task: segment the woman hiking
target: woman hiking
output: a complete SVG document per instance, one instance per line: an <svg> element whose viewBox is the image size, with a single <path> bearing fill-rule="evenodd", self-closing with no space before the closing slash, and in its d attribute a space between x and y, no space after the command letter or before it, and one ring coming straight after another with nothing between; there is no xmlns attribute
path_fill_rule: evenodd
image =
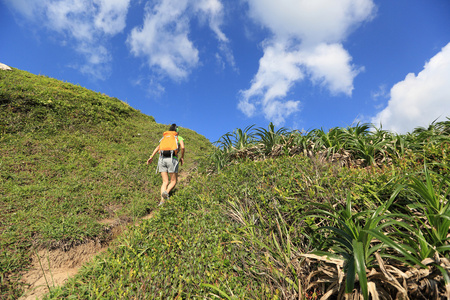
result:
<svg viewBox="0 0 450 300"><path fill-rule="evenodd" d="M147 161L147 165L152 163L154 155L159 152L158 169L161 174L162 179L161 194L161 201L158 206L163 205L166 200L169 199L169 194L173 189L177 183L179 162L182 166L184 162L184 156L185 150L184 139L177 134L179 130L177 124L172 124L168 131L164 132L163 137L160 141L158 146L154 150L151 156ZM169 173L170 175L170 184L169 181Z"/></svg>

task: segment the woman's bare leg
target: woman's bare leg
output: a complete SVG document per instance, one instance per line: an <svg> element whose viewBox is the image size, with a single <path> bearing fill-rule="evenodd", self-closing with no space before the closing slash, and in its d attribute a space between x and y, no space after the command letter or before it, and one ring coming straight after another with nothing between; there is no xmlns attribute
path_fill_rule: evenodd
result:
<svg viewBox="0 0 450 300"><path fill-rule="evenodd" d="M168 188L169 182L168 173L166 172L161 172L162 181L161 192L161 201L164 201L164 198L162 196L163 192L165 191L169 192Z"/></svg>
<svg viewBox="0 0 450 300"><path fill-rule="evenodd" d="M169 193L176 185L178 176L178 173L170 173L170 178L171 176L170 183L168 186L166 191Z"/></svg>

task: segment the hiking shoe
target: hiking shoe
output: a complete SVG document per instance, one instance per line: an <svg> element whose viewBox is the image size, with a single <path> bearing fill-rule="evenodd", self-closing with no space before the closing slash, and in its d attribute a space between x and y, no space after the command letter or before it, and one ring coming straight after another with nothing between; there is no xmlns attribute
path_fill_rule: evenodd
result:
<svg viewBox="0 0 450 300"><path fill-rule="evenodd" d="M162 197L167 200L168 198L169 200L169 195L167 191L165 191L162 193Z"/></svg>

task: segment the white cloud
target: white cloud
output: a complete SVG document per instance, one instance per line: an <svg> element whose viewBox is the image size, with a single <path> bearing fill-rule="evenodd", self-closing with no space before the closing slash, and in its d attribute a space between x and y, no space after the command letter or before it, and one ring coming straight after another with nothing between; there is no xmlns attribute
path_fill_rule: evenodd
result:
<svg viewBox="0 0 450 300"><path fill-rule="evenodd" d="M96 30L92 23L94 15L90 13L94 6L88 1L75 1L67 0L65 1L58 1L54 2L50 1L43 1L42 4L45 13L42 17L47 28L73 37L79 41L92 43Z"/></svg>
<svg viewBox="0 0 450 300"><path fill-rule="evenodd" d="M288 51L283 43L274 44L266 46L264 55L259 62L260 66L258 72L253 79L251 87L247 90L241 92L242 98L237 107L248 116L252 116L260 106L266 118L272 121L277 125L284 123L286 117L295 112L298 111L300 102L296 101L282 102L279 100L284 98L294 82L303 78L304 74L299 66L301 58L295 51ZM278 120L271 120L274 118Z"/></svg>
<svg viewBox="0 0 450 300"><path fill-rule="evenodd" d="M316 0L312 1L306 0L281 0L277 1L269 0L247 0L250 10L250 14L253 19L271 30L277 37L283 37L296 38L302 40L305 44L316 45L322 43L334 43L342 41L358 24L373 17L374 7L372 0Z"/></svg>
<svg viewBox="0 0 450 300"><path fill-rule="evenodd" d="M127 40L132 52L135 56L141 56L146 58L149 66L158 70L163 74L177 80L186 78L194 67L195 68L199 62L199 52L193 43L189 38L190 26L190 19L195 18L207 21L211 29L216 35L219 42L219 49L222 49L226 57L233 65L234 63L231 53L227 47L228 40L224 33L220 30L223 18L223 7L219 0L160 0L154 5L147 4L143 27L134 27Z"/></svg>
<svg viewBox="0 0 450 300"><path fill-rule="evenodd" d="M122 32L126 25L126 17L128 10L130 0L93 0L98 5L99 9L97 14L94 18L94 21L96 28L100 28L104 33L112 35Z"/></svg>
<svg viewBox="0 0 450 300"><path fill-rule="evenodd" d="M204 17L208 19L209 25L210 27L216 35L219 40L223 42L228 42L228 38L225 35L220 28L222 24L223 18L223 6L219 0L196 0L192 3L195 12L199 14L199 19Z"/></svg>
<svg viewBox="0 0 450 300"><path fill-rule="evenodd" d="M388 93L386 84L383 84L379 86L377 91L375 91L371 92L371 96L374 101L378 101L380 99L384 99L389 97L389 91Z"/></svg>
<svg viewBox="0 0 450 300"><path fill-rule="evenodd" d="M416 76L412 73L408 74L404 80L394 85L390 92L390 99L386 108L376 115L371 121L376 125L382 124L384 130L385 129L401 133L409 132L420 126L425 127L435 120L442 121L446 119L450 114L450 42L437 54L426 63L423 70Z"/></svg>
<svg viewBox="0 0 450 300"><path fill-rule="evenodd" d="M341 93L350 96L353 89L353 80L360 70L350 63L352 59L349 53L343 48L342 43L351 31L363 22L372 19L376 8L371 0L317 0L313 1L285 0L276 1L268 0L246 0L249 6L249 13L253 20L272 31L272 36L262 43L264 54L260 61L259 69L253 80L250 88L241 92L242 97L237 107L249 117L261 109L267 119L276 116L280 126L285 120L278 112L283 111L286 117L299 110L300 102L296 100L284 100L291 88L297 83L308 78L314 83L325 87L334 95ZM285 106L290 109L277 108Z"/></svg>
<svg viewBox="0 0 450 300"><path fill-rule="evenodd" d="M198 51L188 37L189 31L189 20L185 12L188 6L188 0L164 0L154 7L147 6L144 23L141 28L134 28L128 38L128 42L131 48L132 53L136 56L143 56L147 57L149 66L153 67L156 66L171 77L175 79L180 79L185 78L188 74L190 69L197 65L198 61Z"/></svg>
<svg viewBox="0 0 450 300"><path fill-rule="evenodd" d="M300 56L304 55L304 59L301 62L306 71L310 74L311 81L316 84L321 84L329 89L332 94L337 94L342 93L349 96L352 94L353 86L353 80L359 72L360 70L355 68L351 63L351 57L341 44L319 44L318 46L312 49L312 51L300 51Z"/></svg>
<svg viewBox="0 0 450 300"><path fill-rule="evenodd" d="M106 65L111 61L111 55L106 47L108 38L123 31L125 27L125 22L130 0L16 0L5 0L7 4L23 15L27 19L35 24L39 27L44 27L50 32L57 32L63 39L60 44L66 45L70 45L78 52L86 57L86 64L82 65L78 67L82 72L90 74L98 78L102 78L106 75L98 70L106 71L110 68Z"/></svg>

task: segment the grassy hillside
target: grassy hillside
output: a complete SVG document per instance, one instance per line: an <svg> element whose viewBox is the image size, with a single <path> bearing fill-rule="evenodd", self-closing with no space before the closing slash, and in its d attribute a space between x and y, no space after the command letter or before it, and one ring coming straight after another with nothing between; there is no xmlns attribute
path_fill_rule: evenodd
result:
<svg viewBox="0 0 450 300"><path fill-rule="evenodd" d="M109 239L108 231L98 222L103 219L118 218L125 222L145 215L154 210L159 200L160 175L155 174L156 165L146 166L145 162L168 126L155 123L154 118L143 114L118 99L74 85L43 76L36 76L23 70L0 71L0 151L1 155L0 172L0 252L1 294L14 298L21 292L16 282L18 272L26 269L32 252L41 247L68 249L73 246L93 239L104 241ZM180 134L185 138L187 150L184 171L194 167L198 160L213 147L206 138L190 130L181 127Z"/></svg>
<svg viewBox="0 0 450 300"><path fill-rule="evenodd" d="M449 180L447 176L450 165L448 155L450 150L448 122L431 125L428 129L419 128L412 134L400 136L378 131L369 131L369 127L363 126L304 134L282 130L249 128L224 135L211 159L210 170L215 169L220 173L199 174L150 220L146 220L140 227L132 227L103 255L88 265L65 286L51 290L47 298L164 299L220 298L228 299L343 299L347 297L381 299L445 299L449 296L450 247L448 237L450 223Z"/></svg>
<svg viewBox="0 0 450 300"><path fill-rule="evenodd" d="M397 189L408 182L408 173L421 180L423 167L410 161L397 168L349 168L297 155L293 157L284 156L256 162L244 161L212 176L197 176L151 219L143 222L141 226L131 228L104 254L86 267L63 287L51 290L48 300L72 297L80 299L194 299L318 299L328 292L332 299L343 299L348 281L354 285L347 290L361 296L363 284L357 279L359 270L347 263L356 257L362 261L362 270L367 270L366 284L383 299L389 295L394 299L404 282L409 290L402 289L411 299L428 299L432 293L445 295L445 279L433 259L421 266L417 265L427 257L439 257L444 274L448 274L448 248L426 253L431 247L431 232L409 232L393 221L399 219L412 228L420 228L419 220L406 219L409 206L420 207L420 199L409 189ZM390 232L392 242L380 243L381 236L375 237L376 232ZM364 242L365 254L350 245ZM386 209L392 194L396 204ZM373 235L365 235L364 230L375 230ZM434 174L433 182L439 183L439 175ZM418 236L428 241L420 244ZM400 234L395 237L395 225ZM444 194L438 193L439 197L449 197ZM375 259L379 253L380 263ZM425 286L430 281L434 286Z"/></svg>
<svg viewBox="0 0 450 300"><path fill-rule="evenodd" d="M401 136L363 124L326 131L319 129L304 133L274 127L237 129L224 135L213 149L205 139L186 129L181 132L188 144L189 167L201 161L201 171L193 172L182 188L149 219L143 220L139 226L131 226L103 253L87 265L64 286L52 288L46 299L327 299L445 299L450 297L450 178L450 121L443 121ZM98 220L114 216L127 220L144 215L156 207L158 195L159 176L154 176L154 166L148 168L144 163L164 128L120 101L67 84L15 70L11 73L0 73L2 116L3 121L1 179L2 206L1 245L2 293L11 299L21 293L14 277L26 265L29 254L36 247L69 247L90 239L108 239ZM207 160L200 160L201 154L211 153ZM60 90L78 91L68 96Z"/></svg>

